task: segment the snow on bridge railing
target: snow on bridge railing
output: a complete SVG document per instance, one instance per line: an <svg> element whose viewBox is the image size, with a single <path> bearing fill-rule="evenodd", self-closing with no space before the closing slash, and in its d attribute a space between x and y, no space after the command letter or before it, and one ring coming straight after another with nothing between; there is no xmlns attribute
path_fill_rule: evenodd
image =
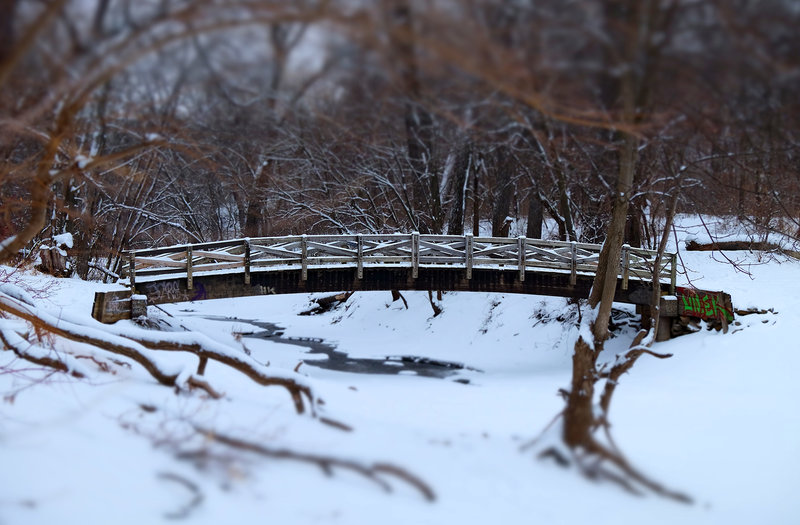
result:
<svg viewBox="0 0 800 525"><path fill-rule="evenodd" d="M356 267L358 279L364 278L364 267L387 266L411 267L413 278L417 278L419 267L437 267L464 268L467 279L471 279L474 268L518 271L520 281L524 280L526 271L565 271L570 273L570 282L575 285L577 273L595 274L602 245L573 242L532 239L524 237L511 238L411 234L308 235L250 238L207 243L178 245L160 248L126 251L128 261L124 269L132 287L137 279L152 280L187 278L190 290L193 278L207 272L244 273L244 284L249 284L251 271L300 270L302 279L306 280L309 267L322 268ZM619 275L626 290L629 279L652 280L657 251L635 248L623 245ZM676 283L676 254L664 253L659 262L659 280L669 284L673 295Z"/></svg>

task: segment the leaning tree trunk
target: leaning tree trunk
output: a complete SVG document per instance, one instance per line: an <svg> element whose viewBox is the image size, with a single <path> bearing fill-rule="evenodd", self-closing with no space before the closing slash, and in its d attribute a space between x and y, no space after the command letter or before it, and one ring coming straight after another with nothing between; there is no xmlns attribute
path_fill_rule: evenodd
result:
<svg viewBox="0 0 800 525"><path fill-rule="evenodd" d="M592 328L592 341L587 341L580 335L574 347L572 378L566 407L564 413L564 443L571 448L581 447L589 450L593 445L594 439L592 435L597 423L593 409L594 387L597 380L597 358L602 351L604 342L608 336L608 328L620 264L620 255L623 242L629 198L629 191L632 185L636 151L636 138L626 134L620 156L620 167L611 220L608 227L606 240L601 251L597 272L589 299L589 307L595 312Z"/></svg>
<svg viewBox="0 0 800 525"><path fill-rule="evenodd" d="M641 494L640 487L682 502L691 502L687 496L667 489L642 474L627 461L610 436L610 424L607 417L611 396L620 377L629 370L640 356L646 354L659 358L670 357L651 351L649 345L656 335L651 331L641 330L633 340L627 352L617 357L611 367L598 367L598 360L609 334L608 326L617 283L632 186L637 163L639 139L632 128L640 124L649 105L646 101L652 85L652 76L642 74L657 57L656 50L645 45L653 31L664 31L670 19L664 18L658 28L651 26L655 19L653 11L658 11L660 4L654 1L626 0L609 3L608 21L610 25L624 24L628 32L620 32L619 53L624 59L625 73L620 76L614 99L621 111L617 135L619 139L617 180L612 199L612 211L588 303L590 310L584 316L580 333L574 347L572 378L563 415L562 439L581 471L594 479L601 478L615 482L631 492ZM651 301L657 305L660 298L657 264L654 273L654 289ZM599 400L595 400L596 384L602 380L606 383ZM663 251L666 238L665 233L659 250ZM601 437L600 430L605 432L606 440Z"/></svg>
<svg viewBox="0 0 800 525"><path fill-rule="evenodd" d="M630 195L635 169L638 141L635 136L625 132L619 159L619 173L613 203L611 218L607 230L606 238L599 257L597 272L589 299L590 308L598 308L593 330L593 334L596 341L602 343L608 337L608 324L620 266L620 256L623 243Z"/></svg>

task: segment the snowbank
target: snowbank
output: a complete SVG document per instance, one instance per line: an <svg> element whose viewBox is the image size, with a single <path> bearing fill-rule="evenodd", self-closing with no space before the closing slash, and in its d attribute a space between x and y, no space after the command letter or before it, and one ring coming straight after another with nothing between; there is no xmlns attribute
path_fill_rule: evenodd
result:
<svg viewBox="0 0 800 525"><path fill-rule="evenodd" d="M612 411L615 439L631 461L653 477L694 497L698 503L688 507L653 497L635 498L610 485L597 484L519 451L521 446L544 429L564 405L557 391L569 383L571 349L578 334L576 310L562 299L492 294L444 294L444 313L435 318L425 293L405 293L408 309L385 293L356 293L342 307L318 316L297 316L308 307L308 296L269 296L168 305L150 311L174 339L247 350L250 358L286 375L298 367L323 402L320 415L353 427L348 433L309 417L297 417L285 392L252 384L235 372L210 363L207 378L226 393L222 400L173 392L123 364L101 373L85 356L75 359L93 373L89 381L41 371L0 351L0 436L1 490L0 513L3 523L152 523L169 520L184 511L187 523L217 523L261 518L278 523L640 523L791 523L800 519L800 500L793 493L800 484L800 385L795 376L800 364L796 335L800 317L800 294L793 293L800 276L798 261L743 253L725 254L738 264L734 268L717 253L691 252L681 254L687 270L681 283L731 292L736 308L772 309L777 312L740 317L729 334L707 331L658 344L658 350L675 354L668 361L643 358L621 382ZM438 500L429 504L412 486L391 479L391 493L357 474L336 471L330 478L315 467L235 452L194 431L193 424L276 448L400 466L431 484ZM414 356L463 364L464 368L440 378L401 374L371 375L317 367L301 338L325 341L354 360ZM45 307L74 322L88 319L92 294L104 285L26 275L28 283L58 283ZM623 350L634 332L626 328L610 344L609 354ZM57 348L74 356L95 355L82 345L60 342ZM113 328L120 335L142 330L125 320ZM265 333L264 320L280 327Z"/></svg>

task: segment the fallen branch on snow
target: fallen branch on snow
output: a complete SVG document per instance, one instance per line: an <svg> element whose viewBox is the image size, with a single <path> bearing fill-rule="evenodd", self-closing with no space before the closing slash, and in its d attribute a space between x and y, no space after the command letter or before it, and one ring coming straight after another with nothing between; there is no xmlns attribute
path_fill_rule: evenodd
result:
<svg viewBox="0 0 800 525"><path fill-rule="evenodd" d="M82 368L69 356L63 355L53 357L51 352L45 349L31 343L14 331L8 328L2 328L0 324L0 341L4 346L14 352L17 357L40 366L51 368L58 371L67 373L76 378L84 378L86 375Z"/></svg>
<svg viewBox="0 0 800 525"><path fill-rule="evenodd" d="M147 356L148 350L161 351L184 351L196 355L201 359L211 359L231 367L242 373L258 384L265 386L282 386L288 390L293 400L298 413L303 413L305 409L303 397L307 398L313 413L313 398L309 386L292 378L270 375L259 369L263 365L243 354L239 356L232 352L226 352L216 344L217 348L211 348L198 342L171 341L155 338L148 332L140 329L136 335L115 333L111 328L106 329L102 324L100 328L81 324L54 315L42 309L18 300L0 291L0 310L31 323L35 328L74 341L88 344L105 351L124 356L140 364L155 380L164 385L179 388L180 373L172 373L162 370L154 360ZM207 392L211 397L218 398L221 394L211 387L208 382L192 373L185 380L185 385L190 388L199 388ZM57 369L70 369L66 364L53 361L48 365Z"/></svg>
<svg viewBox="0 0 800 525"><path fill-rule="evenodd" d="M752 241L720 241L700 244L696 241L692 240L686 242L686 251L776 251L800 260L800 252L783 248L776 244L766 242Z"/></svg>

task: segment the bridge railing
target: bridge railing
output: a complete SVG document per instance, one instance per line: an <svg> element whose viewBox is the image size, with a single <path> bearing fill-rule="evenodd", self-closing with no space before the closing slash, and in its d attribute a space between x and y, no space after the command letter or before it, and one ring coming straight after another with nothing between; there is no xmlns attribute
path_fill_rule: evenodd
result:
<svg viewBox="0 0 800 525"><path fill-rule="evenodd" d="M185 277L191 289L193 277L210 273L244 273L244 283L249 284L251 272L300 269L302 279L306 280L308 268L357 267L357 278L363 278L364 268L388 265L410 267L415 279L420 267L447 267L464 268L467 278L471 280L473 269L492 269L516 271L523 282L527 271L569 272L571 284L575 283L578 274L595 274L602 245L572 242L539 240L522 237L506 238L472 236L426 235L412 234L308 235L255 238L175 246L126 252L128 260L124 270L132 286L137 280L158 280ZM630 279L651 281L658 252L625 246L622 251L619 277L625 290ZM674 294L676 278L676 254L664 253L659 262L659 281L670 283Z"/></svg>

